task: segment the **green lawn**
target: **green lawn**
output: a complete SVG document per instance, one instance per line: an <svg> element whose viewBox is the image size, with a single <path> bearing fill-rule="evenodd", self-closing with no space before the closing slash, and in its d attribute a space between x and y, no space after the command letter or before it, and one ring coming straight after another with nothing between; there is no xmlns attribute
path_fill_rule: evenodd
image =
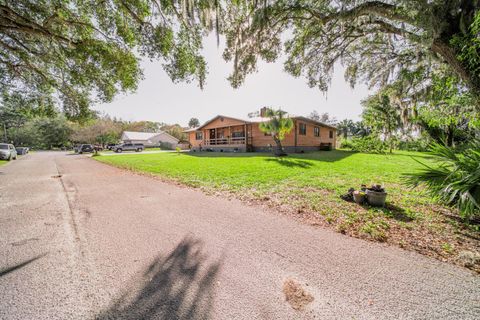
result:
<svg viewBox="0 0 480 320"><path fill-rule="evenodd" d="M4 164L8 163L8 161L4 160L0 160L0 166L4 165Z"/></svg>
<svg viewBox="0 0 480 320"><path fill-rule="evenodd" d="M376 182L387 184L390 190L395 193L399 190L398 182L402 173L421 166L411 158L415 156L421 159L425 159L426 155L419 153L408 153L404 152L391 155L379 155L355 153L344 151L321 152L291 155L285 158L279 158L273 157L269 154L247 153L190 153L134 154L122 157L101 157L96 159L104 162L130 169L152 173L174 179L191 186L199 186L222 190L254 193L262 196L266 193L277 190L295 189L302 190L306 188L335 191L340 193L346 191L350 187L358 187L363 183L369 184Z"/></svg>
<svg viewBox="0 0 480 320"><path fill-rule="evenodd" d="M276 158L269 154L247 153L188 153L134 154L130 155L97 157L96 160L131 170L150 173L194 187L199 187L208 192L221 192L249 201L260 201L266 203L282 212L291 214L313 224L320 224L332 227L338 231L357 237L385 241L444 259L450 259L461 250L480 245L479 241L457 235L461 232L468 234L476 231L452 219L446 219L443 213L449 210L438 205L420 190L409 190L402 183L402 174L413 171L422 166L413 157L425 162L431 161L427 154L410 152L397 152L391 155L365 154L338 150L301 154L292 154L284 158ZM346 193L350 187L359 188L361 184L369 184L381 183L388 189L388 207L382 209L358 205L342 200L339 195ZM430 234L427 244L424 240L425 232Z"/></svg>

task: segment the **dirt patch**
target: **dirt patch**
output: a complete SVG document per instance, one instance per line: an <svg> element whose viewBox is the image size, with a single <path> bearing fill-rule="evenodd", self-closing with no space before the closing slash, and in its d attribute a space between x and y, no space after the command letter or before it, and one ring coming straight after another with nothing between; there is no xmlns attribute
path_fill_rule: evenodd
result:
<svg viewBox="0 0 480 320"><path fill-rule="evenodd" d="M313 296L304 290L301 285L292 279L289 279L284 282L283 288L283 292L285 296L286 301L290 304L293 309L298 310L302 310L310 303L314 300Z"/></svg>

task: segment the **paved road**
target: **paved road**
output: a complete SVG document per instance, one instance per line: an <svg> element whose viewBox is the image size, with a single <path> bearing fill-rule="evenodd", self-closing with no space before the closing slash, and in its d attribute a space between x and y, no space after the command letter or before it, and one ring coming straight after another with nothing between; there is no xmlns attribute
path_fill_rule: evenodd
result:
<svg viewBox="0 0 480 320"><path fill-rule="evenodd" d="M110 167L83 156L49 152L37 152L0 168L0 319L347 319L477 319L480 312L480 278L466 270L399 249L351 238L326 230L300 224L286 217L231 201L205 195L197 191L179 187ZM302 311L294 311L283 297L282 286L286 279L294 279L313 295L314 301Z"/></svg>
<svg viewBox="0 0 480 320"><path fill-rule="evenodd" d="M107 152L103 151L99 153L104 156L119 156L124 155L139 154L135 152L124 152L120 153L112 152ZM169 153L176 152L178 151L166 150L156 150L152 151L146 150L147 151L142 151L141 154L148 154L165 153ZM189 152L186 150L182 150L179 152Z"/></svg>

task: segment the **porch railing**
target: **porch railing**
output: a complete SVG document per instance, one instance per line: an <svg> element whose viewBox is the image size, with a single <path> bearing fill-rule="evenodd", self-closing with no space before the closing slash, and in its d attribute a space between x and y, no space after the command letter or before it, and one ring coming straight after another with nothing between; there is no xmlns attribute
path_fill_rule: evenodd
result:
<svg viewBox="0 0 480 320"><path fill-rule="evenodd" d="M206 146L213 145L242 145L246 144L246 140L245 137L230 137L228 138L223 138L209 139L205 139L204 143Z"/></svg>

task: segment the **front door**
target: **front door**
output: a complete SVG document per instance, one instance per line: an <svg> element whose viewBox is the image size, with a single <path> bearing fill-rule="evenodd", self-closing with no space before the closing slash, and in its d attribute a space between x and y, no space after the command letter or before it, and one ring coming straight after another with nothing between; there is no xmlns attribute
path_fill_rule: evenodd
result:
<svg viewBox="0 0 480 320"><path fill-rule="evenodd" d="M210 129L210 144L216 144L215 129Z"/></svg>

